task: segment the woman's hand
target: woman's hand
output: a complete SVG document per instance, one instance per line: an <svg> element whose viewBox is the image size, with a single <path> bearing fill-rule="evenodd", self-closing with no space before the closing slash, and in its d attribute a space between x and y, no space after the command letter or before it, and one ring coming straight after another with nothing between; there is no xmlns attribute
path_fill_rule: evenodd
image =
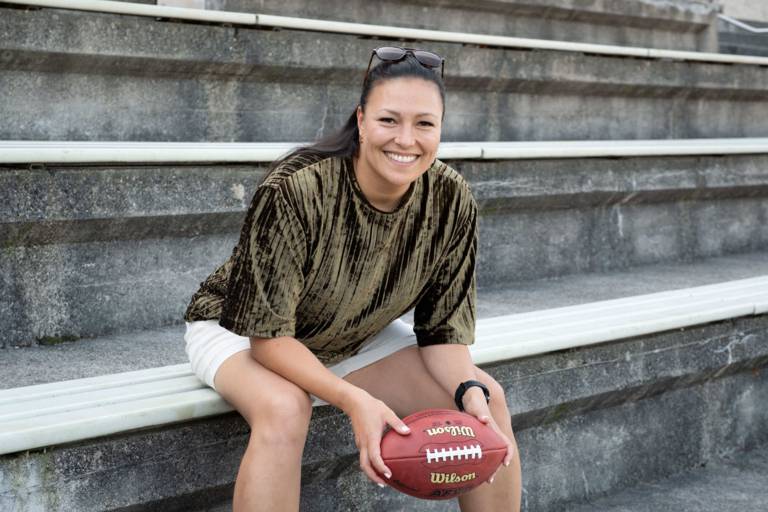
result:
<svg viewBox="0 0 768 512"><path fill-rule="evenodd" d="M514 447L508 437L502 431L492 416L487 401L486 403L485 397L480 388L475 387L467 390L464 396L463 401L465 412L477 418L483 423L491 427L501 438L507 446L507 452L503 461L504 466L509 466L514 453ZM486 482L492 483L498 469Z"/></svg>
<svg viewBox="0 0 768 512"><path fill-rule="evenodd" d="M376 472L383 475L387 478L391 478L391 470L385 465L381 456L380 445L385 427L388 425L401 435L408 435L411 431L384 402L372 396L361 388L349 402L343 410L350 418L354 435L355 443L360 453L360 465L365 474L373 481L383 488L386 483Z"/></svg>

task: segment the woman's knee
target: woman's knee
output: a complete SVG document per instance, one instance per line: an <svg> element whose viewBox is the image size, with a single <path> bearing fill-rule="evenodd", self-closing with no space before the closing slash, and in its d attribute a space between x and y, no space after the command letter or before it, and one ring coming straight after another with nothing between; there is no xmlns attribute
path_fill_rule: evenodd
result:
<svg viewBox="0 0 768 512"><path fill-rule="evenodd" d="M299 441L305 438L312 412L312 402L308 393L292 382L265 368L253 359L246 350L232 355L220 366L215 378L216 388L219 394L242 415L251 428L253 434L266 441L278 443Z"/></svg>
<svg viewBox="0 0 768 512"><path fill-rule="evenodd" d="M251 428L251 436L263 442L274 446L281 445L290 445L303 446L306 439L312 413L312 402L308 394L297 386L287 381L291 386L284 386L278 389L267 389L261 390L264 396L254 404L247 419Z"/></svg>

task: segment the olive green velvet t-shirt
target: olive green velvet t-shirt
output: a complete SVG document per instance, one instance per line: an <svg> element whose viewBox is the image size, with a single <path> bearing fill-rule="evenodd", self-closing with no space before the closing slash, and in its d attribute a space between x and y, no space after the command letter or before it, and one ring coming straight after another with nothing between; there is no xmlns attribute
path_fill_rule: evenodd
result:
<svg viewBox="0 0 768 512"><path fill-rule="evenodd" d="M291 336L302 342L327 366L355 354L365 340L413 308L417 346L474 343L476 291L477 206L466 181L453 169L438 159L411 186L398 207L392 212L381 211L367 201L355 178L351 157L330 157L320 160L294 156L271 172L255 191L237 243L230 257L207 278L193 296L184 316L186 321L218 319L221 326L244 337L266 337Z"/></svg>

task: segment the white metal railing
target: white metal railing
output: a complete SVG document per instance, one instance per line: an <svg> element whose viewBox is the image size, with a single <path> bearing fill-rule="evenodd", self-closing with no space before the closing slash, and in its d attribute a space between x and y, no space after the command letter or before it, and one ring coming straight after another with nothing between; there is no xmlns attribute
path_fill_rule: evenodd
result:
<svg viewBox="0 0 768 512"><path fill-rule="evenodd" d="M761 27L763 28L754 27L736 19L722 14L718 14L718 18L724 21L747 31L760 34L764 33L768 33L768 27Z"/></svg>
<svg viewBox="0 0 768 512"><path fill-rule="evenodd" d="M93 163L208 163L271 162L303 143L201 143L155 142L79 142L59 141L0 141L0 164ZM569 141L497 142L444 142L440 144L437 156L441 159L533 159L703 155L748 154L768 154L768 138L715 138L711 139L677 139Z"/></svg>
<svg viewBox="0 0 768 512"><path fill-rule="evenodd" d="M194 9L102 0L2 0L7 3L44 7L191 20L288 29L317 31L401 39L472 44L505 48L518 48L565 51L602 55L717 63L768 66L768 57L751 56L609 45L537 39L399 27L270 15Z"/></svg>

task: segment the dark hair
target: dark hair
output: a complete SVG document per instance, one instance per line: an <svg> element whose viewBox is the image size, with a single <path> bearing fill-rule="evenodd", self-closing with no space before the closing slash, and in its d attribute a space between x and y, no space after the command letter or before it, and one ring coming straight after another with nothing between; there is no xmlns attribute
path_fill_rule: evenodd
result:
<svg viewBox="0 0 768 512"><path fill-rule="evenodd" d="M356 155L359 149L359 133L357 123L357 106L341 129L327 136L321 138L309 145L296 148L272 163L268 169L266 176L284 162L295 157L303 157L310 162L318 161L333 156L341 156L348 157ZM407 54L404 59L397 61L383 61L371 69L363 85L359 103L364 112L371 90L380 82L391 79L406 77L416 77L435 83L439 90L443 107L442 118L445 113L445 87L440 74L424 66L412 54Z"/></svg>

